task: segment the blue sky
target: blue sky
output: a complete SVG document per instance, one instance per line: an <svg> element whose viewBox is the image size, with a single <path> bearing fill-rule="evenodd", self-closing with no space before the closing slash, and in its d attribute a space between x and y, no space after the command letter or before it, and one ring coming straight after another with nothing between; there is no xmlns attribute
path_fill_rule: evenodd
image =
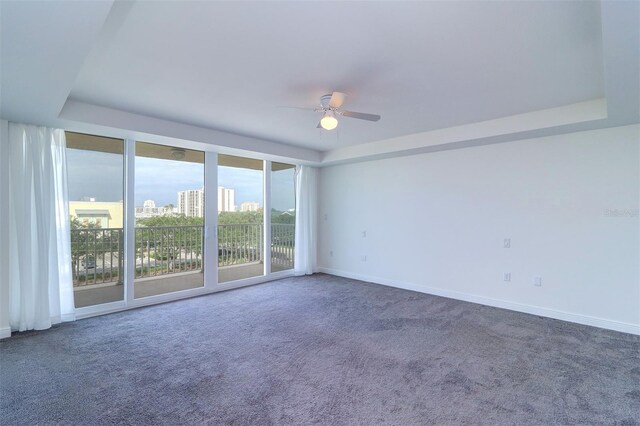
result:
<svg viewBox="0 0 640 426"><path fill-rule="evenodd" d="M78 200L83 197L94 197L99 201L118 201L123 199L123 159L122 155L72 149L67 151L69 191L70 200ZM204 165L184 162L140 157L136 157L136 173L135 198L136 206L141 206L146 199L154 200L158 206L176 203L177 191L202 188L204 184ZM262 171L225 167L218 167L218 185L235 189L236 202L237 206L246 201L253 201L263 204ZM293 180L293 168L272 173L272 206L279 210L286 210L294 207Z"/></svg>

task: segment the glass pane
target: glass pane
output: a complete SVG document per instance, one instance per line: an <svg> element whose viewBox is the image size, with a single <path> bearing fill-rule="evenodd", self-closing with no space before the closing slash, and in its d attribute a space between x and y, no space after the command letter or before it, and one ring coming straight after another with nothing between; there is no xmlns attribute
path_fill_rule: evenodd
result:
<svg viewBox="0 0 640 426"><path fill-rule="evenodd" d="M124 300L123 269L124 252L123 229L124 207L124 140L66 132L69 203L73 283L75 304L77 308Z"/></svg>
<svg viewBox="0 0 640 426"><path fill-rule="evenodd" d="M273 162L271 168L271 271L276 272L293 268L295 235L295 165Z"/></svg>
<svg viewBox="0 0 640 426"><path fill-rule="evenodd" d="M263 202L263 161L226 155L218 155L218 259L219 263L218 278L219 283L257 276L264 275L264 234L263 225L264 221Z"/></svg>
<svg viewBox="0 0 640 426"><path fill-rule="evenodd" d="M203 266L204 204L205 195L204 182L204 152L140 142L136 142L135 177L135 240L136 260L134 288L134 298L140 298L204 286Z"/></svg>

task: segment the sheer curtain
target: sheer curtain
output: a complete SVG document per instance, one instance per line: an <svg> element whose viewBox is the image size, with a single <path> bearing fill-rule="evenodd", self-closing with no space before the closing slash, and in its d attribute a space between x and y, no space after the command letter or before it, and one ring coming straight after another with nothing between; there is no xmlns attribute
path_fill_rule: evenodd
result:
<svg viewBox="0 0 640 426"><path fill-rule="evenodd" d="M71 270L71 259L66 167L66 142L63 130L9 123L9 183L10 187L9 206L9 315L12 330L17 331L45 329L56 323L75 319Z"/></svg>
<svg viewBox="0 0 640 426"><path fill-rule="evenodd" d="M317 251L316 247L317 243L317 199L318 169L307 166L299 166L296 170L296 207L295 230L294 273L297 275L311 274L317 271Z"/></svg>

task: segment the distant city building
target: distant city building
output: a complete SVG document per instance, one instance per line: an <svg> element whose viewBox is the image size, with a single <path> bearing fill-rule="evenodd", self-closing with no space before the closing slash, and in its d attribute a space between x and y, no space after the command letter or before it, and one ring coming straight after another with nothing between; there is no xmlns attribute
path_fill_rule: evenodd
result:
<svg viewBox="0 0 640 426"><path fill-rule="evenodd" d="M204 189L200 189L196 190L179 191L177 195L178 214L182 214L188 217L204 217L204 203L205 199L204 194Z"/></svg>
<svg viewBox="0 0 640 426"><path fill-rule="evenodd" d="M236 212L235 199L235 189L225 188L221 186L218 186L218 212Z"/></svg>
<svg viewBox="0 0 640 426"><path fill-rule="evenodd" d="M156 207L155 200L147 200L143 202L143 207L136 207L135 212L135 218L146 218L162 216L168 216L174 214L173 208L172 206L160 207Z"/></svg>
<svg viewBox="0 0 640 426"><path fill-rule="evenodd" d="M123 202L98 202L92 197L83 197L83 201L69 201L69 213L72 219L77 219L83 226L93 225L99 228L123 228Z"/></svg>
<svg viewBox="0 0 640 426"><path fill-rule="evenodd" d="M260 204L256 202L250 201L252 202L245 202L241 203L240 210L242 212L247 212L258 211L260 208Z"/></svg>

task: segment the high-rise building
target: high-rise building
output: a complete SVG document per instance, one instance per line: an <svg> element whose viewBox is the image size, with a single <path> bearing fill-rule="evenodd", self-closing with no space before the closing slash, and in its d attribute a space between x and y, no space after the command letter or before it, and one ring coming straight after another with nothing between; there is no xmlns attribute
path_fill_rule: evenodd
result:
<svg viewBox="0 0 640 426"><path fill-rule="evenodd" d="M178 213L190 217L204 217L204 189L199 189L195 190L179 191L177 197Z"/></svg>
<svg viewBox="0 0 640 426"><path fill-rule="evenodd" d="M256 202L251 201L249 202L245 202L241 203L240 210L241 212L245 212L258 211L260 207L260 204Z"/></svg>
<svg viewBox="0 0 640 426"><path fill-rule="evenodd" d="M236 211L235 200L235 189L225 188L221 186L218 186L218 212L232 212Z"/></svg>

